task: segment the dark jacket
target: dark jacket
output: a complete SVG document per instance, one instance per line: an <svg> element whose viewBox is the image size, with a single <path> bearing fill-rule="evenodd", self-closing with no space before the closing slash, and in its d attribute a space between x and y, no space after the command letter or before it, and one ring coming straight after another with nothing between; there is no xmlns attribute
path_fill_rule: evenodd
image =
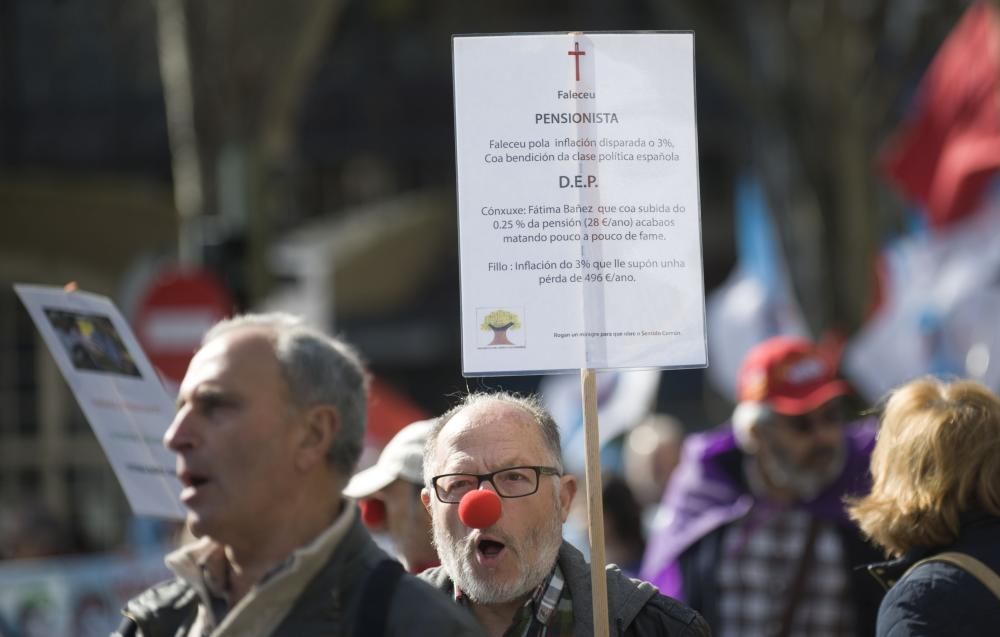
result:
<svg viewBox="0 0 1000 637"><path fill-rule="evenodd" d="M610 565L606 568L610 633L611 637L645 637L658 636L681 637L711 637L710 629L699 614L675 600L660 594L657 589L648 583L628 578L616 566ZM568 542L562 542L557 559L571 596L573 609L573 635L594 635L590 567L580 552ZM421 573L420 577L453 596L453 582L441 566Z"/></svg>
<svg viewBox="0 0 1000 637"><path fill-rule="evenodd" d="M327 563L307 586L293 607L272 635L276 637L347 636L366 633L357 631L354 622L366 578L378 564L389 557L373 541L357 517ZM411 575L403 574L394 593L386 625L386 634L397 636L480 636L484 633L472 615L454 604L445 596ZM128 602L122 613L134 620L139 629L136 635L143 637L183 637L196 617L199 600L194 590L183 580L175 579L157 585Z"/></svg>
<svg viewBox="0 0 1000 637"><path fill-rule="evenodd" d="M684 443L681 462L672 477L657 519L663 523L651 532L640 575L668 595L681 599L703 614L711 625L716 621L719 592L716 584L723 534L726 528L746 516L755 505L755 498L748 486L743 465L745 456L736 442L731 426L725 425L714 430L689 436ZM872 635L882 591L864 573L863 566L879 557L878 551L862 537L861 533L846 515L843 497L867 493L870 486L869 459L874 444L875 426L872 420L847 427L845 465L839 477L812 500L799 505L816 519L832 525L840 537L855 610L855 625L861 635Z"/></svg>
<svg viewBox="0 0 1000 637"><path fill-rule="evenodd" d="M954 543L948 546L913 551L896 560L870 565L869 570L878 581L890 588L878 610L877 637L907 637L919 635L959 635L963 637L994 636L1000 634L1000 601L979 580L959 567L946 562L930 562L919 566L907 573L911 566L922 559L946 551L955 551L969 554L1000 575L1000 518L979 515L963 520L960 535Z"/></svg>

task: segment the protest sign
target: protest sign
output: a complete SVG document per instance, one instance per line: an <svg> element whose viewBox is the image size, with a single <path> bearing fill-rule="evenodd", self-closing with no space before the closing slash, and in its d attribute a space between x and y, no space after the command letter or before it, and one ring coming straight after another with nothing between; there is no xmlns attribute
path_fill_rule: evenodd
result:
<svg viewBox="0 0 1000 637"><path fill-rule="evenodd" d="M560 34L454 37L457 179L461 264L463 371L467 375L561 372L580 369L669 368L705 366L706 356L692 33Z"/></svg>
<svg viewBox="0 0 1000 637"><path fill-rule="evenodd" d="M175 474L173 455L163 446L162 439L175 411L171 400L123 317L109 299L84 292L67 292L58 288L15 284L15 290L23 302L109 460L132 509L136 514L171 519L184 519L184 510L179 500L181 485Z"/></svg>
<svg viewBox="0 0 1000 637"><path fill-rule="evenodd" d="M465 376L580 371L585 434L586 476L594 627L597 635L608 635L596 382L596 369L704 367L707 363L694 86L694 34L641 32L456 36L453 41L463 360Z"/></svg>

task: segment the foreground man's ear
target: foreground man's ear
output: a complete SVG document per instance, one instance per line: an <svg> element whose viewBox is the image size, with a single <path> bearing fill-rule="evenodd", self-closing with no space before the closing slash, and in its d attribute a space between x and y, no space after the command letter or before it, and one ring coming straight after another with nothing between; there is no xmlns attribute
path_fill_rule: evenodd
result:
<svg viewBox="0 0 1000 637"><path fill-rule="evenodd" d="M304 415L304 432L296 450L296 468L303 471L310 470L318 464L327 462L328 453L334 442L340 426L339 417L336 408L331 405L317 405L308 409Z"/></svg>
<svg viewBox="0 0 1000 637"><path fill-rule="evenodd" d="M423 505L425 509L430 516L431 513L431 504L430 495L428 490L426 487L421 489L420 498Z"/></svg>

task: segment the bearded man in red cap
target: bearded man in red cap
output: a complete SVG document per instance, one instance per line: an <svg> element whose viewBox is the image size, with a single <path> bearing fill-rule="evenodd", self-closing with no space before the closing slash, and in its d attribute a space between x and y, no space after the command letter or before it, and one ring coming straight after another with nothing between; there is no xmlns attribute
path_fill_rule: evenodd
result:
<svg viewBox="0 0 1000 637"><path fill-rule="evenodd" d="M576 478L563 472L558 426L534 399L501 394L474 394L441 417L429 435L425 449L423 502L431 513L434 541L443 566L423 572L419 576L447 592L458 603L469 608L489 635L562 637L594 634L589 566L576 548L562 540L562 529L576 491ZM650 584L627 578L614 566L607 567L609 623L612 635L638 637L654 635L695 637L710 634L704 620L693 610L661 594Z"/></svg>
<svg viewBox="0 0 1000 637"><path fill-rule="evenodd" d="M809 342L798 338L775 337L753 348L743 362L738 381L738 401L731 422L709 432L689 436L667 491L644 557L641 576L703 613L716 635L849 636L871 634L881 593L853 569L878 552L862 538L844 510L843 498L868 492L870 455L875 435L874 422L848 423L843 403L849 387L836 377L835 365Z"/></svg>

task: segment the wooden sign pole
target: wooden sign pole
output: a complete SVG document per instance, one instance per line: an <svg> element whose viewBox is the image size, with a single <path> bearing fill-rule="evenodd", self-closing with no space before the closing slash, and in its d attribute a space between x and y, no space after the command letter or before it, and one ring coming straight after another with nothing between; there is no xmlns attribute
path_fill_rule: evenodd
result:
<svg viewBox="0 0 1000 637"><path fill-rule="evenodd" d="M608 637L609 631L607 589L605 570L604 524L602 492L603 488L601 472L596 383L596 372L591 369L581 369L581 381L585 435L586 468L585 477L587 493L588 528L590 544L592 591L594 637Z"/></svg>

